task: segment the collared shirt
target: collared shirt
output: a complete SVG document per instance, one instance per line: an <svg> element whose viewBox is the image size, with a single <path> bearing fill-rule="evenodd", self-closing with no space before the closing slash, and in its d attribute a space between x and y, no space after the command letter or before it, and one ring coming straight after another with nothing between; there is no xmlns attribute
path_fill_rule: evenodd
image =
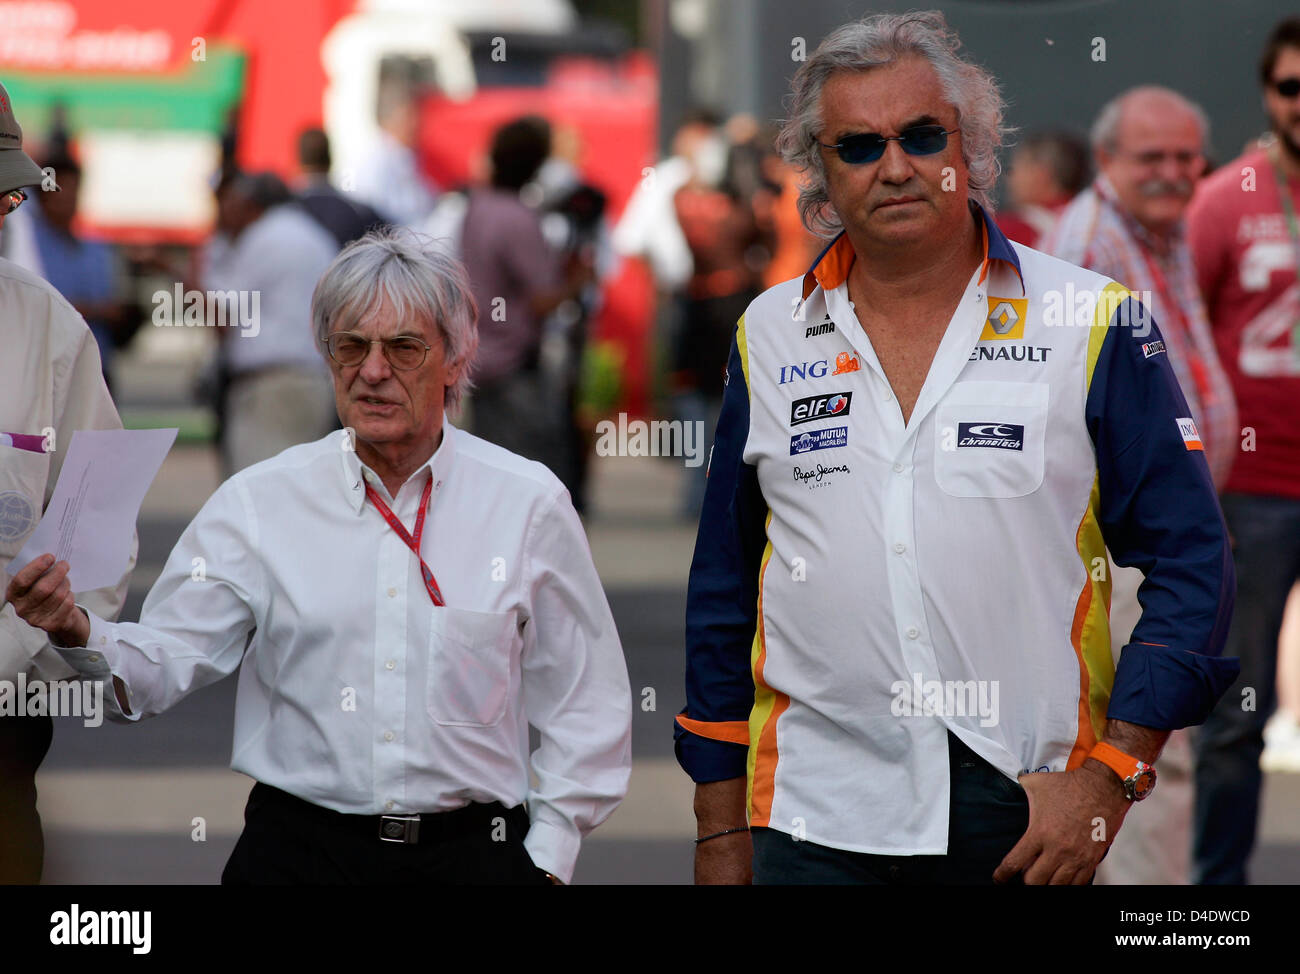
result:
<svg viewBox="0 0 1300 974"><path fill-rule="evenodd" d="M206 306L216 300L225 301L225 330L222 351L233 376L270 367L294 367L325 375L327 371L310 319L311 299L315 286L338 252L334 239L295 203L286 203L270 208L231 242L220 238L210 250L203 286L209 296L219 292L225 296L204 301ZM175 311L179 324L183 308Z"/></svg>
<svg viewBox="0 0 1300 974"><path fill-rule="evenodd" d="M82 318L49 283L7 260L0 261L0 390L0 433L48 438L49 450L41 453L0 442L0 571L7 586L9 565L36 526L53 492L75 430L120 429L122 424L104 382L96 343ZM19 672L34 673L47 680L63 679L76 675L50 645L46 634L17 617L11 604L0 610L0 680L13 680ZM134 540L130 559L117 585L77 595L80 601L104 617L115 618L125 599L136 554Z"/></svg>
<svg viewBox="0 0 1300 974"><path fill-rule="evenodd" d="M882 854L943 854L948 837L948 730L1006 775L1077 768L1103 733L1107 717L1164 729L1200 722L1237 674L1237 661L1219 659L1235 591L1230 553L1207 464L1167 357L1142 351L1160 332L1128 292L1101 276L1009 242L981 210L987 253L953 312L908 423L849 300L846 280L855 255L845 235L828 248L808 277L771 288L752 303L737 326L687 596L687 706L678 719L677 758L698 783L748 775L750 821L839 849ZM1109 643L1106 547L1119 564L1143 570L1142 616L1116 667Z"/></svg>
<svg viewBox="0 0 1300 974"><path fill-rule="evenodd" d="M1206 457L1217 485L1221 490L1240 451L1237 409L1231 382L1219 359L1182 222L1177 225L1167 242L1159 240L1120 207L1115 190L1103 174L1065 209L1056 228L1040 243L1041 250L1114 279L1139 295L1160 324L1170 361L1205 444Z"/></svg>
<svg viewBox="0 0 1300 974"><path fill-rule="evenodd" d="M108 624L92 615L89 646L62 652L87 674L112 672L126 684L133 719L162 712L193 690L216 681L240 667L232 767L256 779L336 812L370 814L440 812L476 802L528 803L531 825L525 844L535 864L568 882L582 837L610 814L625 794L630 768L630 691L620 643L580 524L563 487L547 469L445 424L441 446L392 496L349 448L345 431L290 449L233 477L216 491L181 537L144 605L140 623ZM414 555L365 496L367 480L412 532L422 489L434 480L420 548L447 605L434 607ZM529 723L539 731L542 744L529 761Z"/></svg>

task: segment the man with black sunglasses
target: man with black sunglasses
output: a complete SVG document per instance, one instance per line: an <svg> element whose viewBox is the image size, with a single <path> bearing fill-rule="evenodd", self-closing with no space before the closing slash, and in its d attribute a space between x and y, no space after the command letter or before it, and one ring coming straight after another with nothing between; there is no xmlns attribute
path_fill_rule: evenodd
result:
<svg viewBox="0 0 1300 974"><path fill-rule="evenodd" d="M1279 631L1288 594L1300 577L1300 433L1295 422L1300 395L1300 141L1300 17L1280 22L1270 35L1259 64L1259 78L1273 137L1271 146L1251 151L1209 176L1199 187L1188 212L1189 239L1220 356L1235 390L1241 422L1241 444L1221 501L1233 538L1239 597L1227 649L1242 659L1241 679L1222 699L1198 735L1194 835L1194 882L1209 884L1242 884L1254 842L1258 815L1264 726L1275 707Z"/></svg>
<svg viewBox="0 0 1300 974"><path fill-rule="evenodd" d="M1236 662L1219 658L1234 591L1227 540L1199 435L1150 315L1125 289L1107 278L1008 241L987 213L1002 133L1002 101L994 78L964 57L940 13L877 14L834 31L799 70L779 149L806 177L799 204L808 229L834 239L804 277L775 286L753 301L737 325L690 580L686 619L687 705L677 718L677 758L696 783L698 883L1088 883L1132 804L1151 793L1158 756L1171 730L1200 722L1236 674ZM1116 665L1109 642L1106 548L1118 563L1143 569L1142 616Z"/></svg>

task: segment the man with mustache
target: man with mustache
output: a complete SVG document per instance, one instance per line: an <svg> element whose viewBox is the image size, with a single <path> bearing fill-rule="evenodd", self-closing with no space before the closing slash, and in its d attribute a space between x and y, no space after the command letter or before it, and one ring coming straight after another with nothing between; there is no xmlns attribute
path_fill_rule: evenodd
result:
<svg viewBox="0 0 1300 974"><path fill-rule="evenodd" d="M689 586L686 625L686 706L677 718L677 759L695 782L698 883L1087 884L1133 803L1151 793L1158 756L1171 730L1201 722L1236 674L1236 661L1219 658L1234 591L1229 546L1197 429L1150 314L1120 283L1007 240L987 211L1004 129L997 81L957 51L959 41L938 12L876 15L834 30L798 70L778 148L806 181L798 203L807 228L832 239L805 276L771 287L750 304L735 329ZM1109 642L1107 548L1118 563L1143 569L1142 616L1115 663ZM821 480L791 476L821 466Z"/></svg>
<svg viewBox="0 0 1300 974"><path fill-rule="evenodd" d="M1118 95L1101 110L1090 135L1098 176L1064 211L1058 224L1039 245L1047 252L1110 277L1140 293L1159 323L1163 345L1152 353L1167 355L1198 429L1216 486L1223 487L1237 451L1237 418L1232 388L1217 354L1185 232L1185 214L1197 179L1205 168L1204 148L1208 138L1208 120L1201 108L1172 90L1146 85ZM1162 756L1162 788L1153 797L1154 813L1135 817L1098 871L1099 880L1116 883L1181 884L1188 882L1191 820L1191 749L1186 730L1173 733ZM1111 616L1112 647L1124 645L1142 613L1136 595L1144 576L1134 568L1112 568Z"/></svg>
<svg viewBox="0 0 1300 974"><path fill-rule="evenodd" d="M1279 22L1266 43L1257 71L1274 139L1268 148L1254 149L1211 175L1199 188L1187 214L1189 239L1218 348L1235 390L1241 418L1241 449L1223 491L1223 508L1234 542L1240 596L1226 651L1241 656L1242 674L1207 720L1197 743L1194 879L1203 884L1244 884L1258 819L1263 727L1275 705L1278 643L1284 604L1300 573L1300 427L1296 424L1300 390L1300 227L1296 215L1300 208L1300 17Z"/></svg>

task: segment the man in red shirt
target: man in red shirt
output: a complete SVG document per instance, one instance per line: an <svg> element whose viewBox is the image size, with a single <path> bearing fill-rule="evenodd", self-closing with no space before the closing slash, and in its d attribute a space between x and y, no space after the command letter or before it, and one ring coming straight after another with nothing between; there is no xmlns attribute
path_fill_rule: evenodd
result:
<svg viewBox="0 0 1300 974"><path fill-rule="evenodd" d="M1259 64L1265 105L1275 138L1270 148L1252 150L1204 180L1188 212L1189 238L1220 357L1234 386L1242 427L1242 443L1221 501L1233 540L1239 590L1225 656L1240 656L1241 673L1236 686L1223 695L1198 737L1193 858L1195 882L1243 884L1257 826L1263 727L1275 704L1278 637L1285 601L1300 572L1300 223L1296 214L1300 207L1300 17L1276 25Z"/></svg>

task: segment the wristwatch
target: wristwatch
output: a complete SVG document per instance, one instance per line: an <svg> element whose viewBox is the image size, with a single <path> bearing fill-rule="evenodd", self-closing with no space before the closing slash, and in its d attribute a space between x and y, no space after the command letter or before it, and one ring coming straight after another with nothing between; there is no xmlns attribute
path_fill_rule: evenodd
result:
<svg viewBox="0 0 1300 974"><path fill-rule="evenodd" d="M1131 801L1142 801L1150 795L1156 784L1157 776L1154 766L1125 753L1109 744L1102 742L1096 744L1089 756L1103 763L1118 775L1121 780L1126 797Z"/></svg>

